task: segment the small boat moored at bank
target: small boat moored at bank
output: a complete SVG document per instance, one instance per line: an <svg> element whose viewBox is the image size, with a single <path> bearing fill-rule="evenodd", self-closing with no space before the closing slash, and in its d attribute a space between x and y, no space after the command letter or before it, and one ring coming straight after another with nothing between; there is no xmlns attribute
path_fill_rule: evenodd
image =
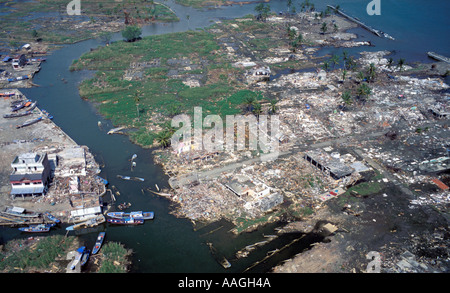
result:
<svg viewBox="0 0 450 293"><path fill-rule="evenodd" d="M128 212L130 213L124 212L111 212L107 213L107 216L118 219L129 218L147 220L149 220L154 218L154 212L149 212L136 211L132 212Z"/></svg>
<svg viewBox="0 0 450 293"><path fill-rule="evenodd" d="M89 249L85 249L81 257L80 264L83 267L87 262L90 256L91 251Z"/></svg>
<svg viewBox="0 0 450 293"><path fill-rule="evenodd" d="M60 219L57 218L48 212L45 212L44 215L50 220L56 223L60 223L61 222Z"/></svg>
<svg viewBox="0 0 450 293"><path fill-rule="evenodd" d="M115 218L111 218L107 220L107 221L112 224L127 225L137 225L145 223L143 219L125 218L119 218L121 219Z"/></svg>
<svg viewBox="0 0 450 293"><path fill-rule="evenodd" d="M34 233L49 232L51 227L52 227L56 224L39 224L35 225L31 225L27 227L22 227L18 228L20 231L25 232Z"/></svg>
<svg viewBox="0 0 450 293"><path fill-rule="evenodd" d="M106 233L107 232L100 232L97 238L94 246L92 250L92 255L97 254L101 247L103 243Z"/></svg>

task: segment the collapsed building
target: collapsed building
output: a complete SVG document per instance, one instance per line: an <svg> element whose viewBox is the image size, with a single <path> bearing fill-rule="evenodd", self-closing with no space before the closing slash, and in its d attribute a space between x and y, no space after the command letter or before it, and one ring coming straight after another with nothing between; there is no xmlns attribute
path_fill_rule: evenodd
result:
<svg viewBox="0 0 450 293"><path fill-rule="evenodd" d="M253 83L262 81L266 81L270 80L271 72L270 68L268 66L256 65L246 72L246 77L248 82Z"/></svg>
<svg viewBox="0 0 450 293"><path fill-rule="evenodd" d="M234 176L225 183L224 186L234 193L237 196L245 200L244 208L248 210L257 209L265 212L275 207L283 202L283 195L277 192L273 192L271 188L264 183L254 179L253 180L248 177L249 176L242 175L238 176Z"/></svg>
<svg viewBox="0 0 450 293"><path fill-rule="evenodd" d="M320 169L323 172L328 175L337 180L350 175L355 171L353 168L343 163L338 159L331 156L322 150L318 149L309 151L304 154L304 158L313 165Z"/></svg>

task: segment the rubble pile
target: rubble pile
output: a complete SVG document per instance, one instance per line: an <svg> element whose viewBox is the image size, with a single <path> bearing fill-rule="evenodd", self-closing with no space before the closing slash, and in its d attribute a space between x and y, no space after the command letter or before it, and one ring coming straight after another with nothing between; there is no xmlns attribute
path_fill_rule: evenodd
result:
<svg viewBox="0 0 450 293"><path fill-rule="evenodd" d="M449 248L449 234L448 230L442 227L429 232L420 233L419 235L415 234L411 234L409 239L399 247L393 246L389 248L385 247L383 253L383 258L381 263L382 267L382 272L395 273L444 273L448 272L449 264L449 257L450 253Z"/></svg>

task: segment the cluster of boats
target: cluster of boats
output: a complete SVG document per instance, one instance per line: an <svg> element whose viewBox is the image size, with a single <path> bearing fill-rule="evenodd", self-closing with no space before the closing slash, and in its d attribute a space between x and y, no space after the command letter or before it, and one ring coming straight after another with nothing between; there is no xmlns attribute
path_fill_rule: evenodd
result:
<svg viewBox="0 0 450 293"><path fill-rule="evenodd" d="M46 223L30 225L26 227L20 227L17 229L23 232L34 233L38 233L49 232L51 228L55 226L57 224L61 223L61 221L50 213L47 212L43 214L53 223ZM17 210L22 208L12 207L14 208L7 208L4 213L10 215L22 217L26 217L33 218L37 217L41 214L32 212L28 213L25 213L21 210Z"/></svg>
<svg viewBox="0 0 450 293"><path fill-rule="evenodd" d="M100 232L97 238L93 248L92 250L89 249L85 246L81 246L81 247L77 249L75 258L71 265L71 269L73 270L75 269L77 264L79 263L82 268L88 261L91 255L94 255L98 253L103 243L105 238L106 232Z"/></svg>
<svg viewBox="0 0 450 293"><path fill-rule="evenodd" d="M37 101L33 102L29 100L23 100L19 101L15 101L11 103L11 112L13 113L7 114L6 114L2 117L7 118L13 118L20 117L32 114L32 111L36 108L37 104ZM26 109L26 111L21 112L17 112L22 109Z"/></svg>
<svg viewBox="0 0 450 293"><path fill-rule="evenodd" d="M11 113L3 115L4 118L14 118L26 116L32 114L37 105L37 101L32 102L31 100L19 100L11 102ZM43 115L33 119L26 121L22 124L16 126L17 129L25 127L31 125L40 121L45 118L53 119L53 116L47 111L43 109L41 111ZM16 94L13 92L2 93L1 97L2 96L9 97ZM26 111L19 111L23 109Z"/></svg>

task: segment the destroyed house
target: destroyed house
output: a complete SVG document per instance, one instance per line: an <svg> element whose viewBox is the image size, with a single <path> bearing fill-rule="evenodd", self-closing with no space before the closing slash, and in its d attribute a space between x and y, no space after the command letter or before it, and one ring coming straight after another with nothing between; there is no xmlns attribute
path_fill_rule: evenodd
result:
<svg viewBox="0 0 450 293"><path fill-rule="evenodd" d="M233 180L224 185L235 194L240 197L248 194L250 190L249 186L236 180Z"/></svg>
<svg viewBox="0 0 450 293"><path fill-rule="evenodd" d="M328 175L337 180L349 175L351 175L354 171L354 169L340 161L340 160L332 157L324 151L320 150L312 150L314 151L309 151L304 154L304 158L313 165L320 169L323 172Z"/></svg>
<svg viewBox="0 0 450 293"><path fill-rule="evenodd" d="M429 110L434 116L440 119L450 117L450 111L447 111L444 105L440 103L430 107Z"/></svg>
<svg viewBox="0 0 450 293"><path fill-rule="evenodd" d="M11 164L13 171L10 176L11 190L11 195L14 199L18 195L23 195L21 196L30 195L35 196L44 194L48 185L50 178L50 164L46 153L26 153L15 157L15 158Z"/></svg>
<svg viewBox="0 0 450 293"><path fill-rule="evenodd" d="M23 54L16 56L12 61L12 65L14 69L19 69L17 68L24 67L27 63L27 59L25 55Z"/></svg>

